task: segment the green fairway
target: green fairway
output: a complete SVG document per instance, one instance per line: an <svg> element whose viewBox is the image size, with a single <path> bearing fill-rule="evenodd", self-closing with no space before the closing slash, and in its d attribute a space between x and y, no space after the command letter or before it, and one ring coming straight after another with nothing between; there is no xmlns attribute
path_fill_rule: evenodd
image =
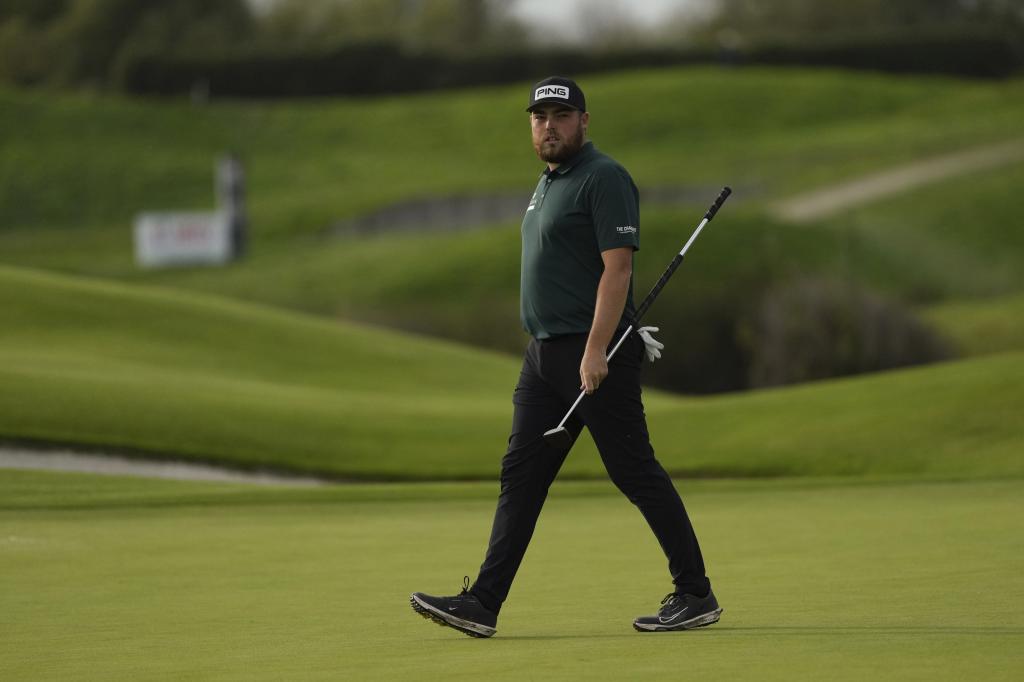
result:
<svg viewBox="0 0 1024 682"><path fill-rule="evenodd" d="M1024 521L1024 484L1020 479L968 482L678 482L699 533L716 592L725 610L721 623L700 631L652 635L633 632L630 619L653 609L669 587L664 558L639 514L607 483L556 483L527 558L491 640L474 640L421 620L407 606L410 591L453 592L482 559L497 489L495 484L364 485L312 490L265 489L54 474L0 472L0 553L5 585L0 595L0 677L6 680L317 679L635 679L646 676L762 680L820 679L1015 680L1024 675L1024 574L1020 570Z"/></svg>

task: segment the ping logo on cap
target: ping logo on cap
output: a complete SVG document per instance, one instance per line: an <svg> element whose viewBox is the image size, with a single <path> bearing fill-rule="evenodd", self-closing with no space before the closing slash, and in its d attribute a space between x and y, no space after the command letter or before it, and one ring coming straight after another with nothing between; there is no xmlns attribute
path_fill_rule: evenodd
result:
<svg viewBox="0 0 1024 682"><path fill-rule="evenodd" d="M569 87L558 85L546 85L536 89L534 97L535 100L539 100L546 97L555 97L565 99L569 99Z"/></svg>

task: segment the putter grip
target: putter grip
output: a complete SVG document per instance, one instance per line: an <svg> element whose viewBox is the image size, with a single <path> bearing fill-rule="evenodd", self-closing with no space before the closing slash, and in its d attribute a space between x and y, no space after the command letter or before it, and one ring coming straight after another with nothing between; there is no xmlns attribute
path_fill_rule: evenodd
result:
<svg viewBox="0 0 1024 682"><path fill-rule="evenodd" d="M712 220L720 208L732 192L731 188L725 185L717 198L705 214L703 219Z"/></svg>

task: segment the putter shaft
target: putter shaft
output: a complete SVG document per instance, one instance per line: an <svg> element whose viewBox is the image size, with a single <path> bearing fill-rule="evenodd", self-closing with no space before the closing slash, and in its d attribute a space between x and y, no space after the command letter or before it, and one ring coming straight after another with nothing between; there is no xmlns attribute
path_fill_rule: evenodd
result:
<svg viewBox="0 0 1024 682"><path fill-rule="evenodd" d="M681 250L675 257L637 309L636 313L631 323L607 356L606 361L610 361L625 340L633 330L638 328L639 321L647 311L662 289L681 263L686 253L709 221L713 219L719 209L731 193L731 188L726 186L722 190ZM567 439L571 445L571 438L567 438L566 423L586 394L583 389L577 398L557 426L543 434L544 439L553 445L564 444Z"/></svg>

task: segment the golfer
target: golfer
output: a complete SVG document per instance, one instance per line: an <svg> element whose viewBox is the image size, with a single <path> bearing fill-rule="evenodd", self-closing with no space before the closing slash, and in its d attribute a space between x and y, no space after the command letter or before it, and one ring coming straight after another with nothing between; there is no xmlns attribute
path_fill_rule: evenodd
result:
<svg viewBox="0 0 1024 682"><path fill-rule="evenodd" d="M531 336L513 398L514 414L508 449L502 461L501 489L486 557L472 587L467 576L461 594L443 598L416 592L410 597L413 608L422 615L475 637L490 637L531 538L549 489L569 451L549 446L542 434L559 422L582 388L587 394L565 426L574 440L586 425L613 482L642 513L667 556L674 590L665 597L657 614L637 618L632 625L639 631L684 630L716 623L722 611L710 587L698 542L683 504L667 473L656 459L649 438L641 396L640 370L645 351L653 361L661 346L648 334L631 334L610 362L605 361L612 339L626 330L633 316L632 275L633 252L639 248L639 193L627 171L586 139L589 120L584 94L573 80L551 76L532 87L528 108L534 149L545 167L522 221L521 321Z"/></svg>

